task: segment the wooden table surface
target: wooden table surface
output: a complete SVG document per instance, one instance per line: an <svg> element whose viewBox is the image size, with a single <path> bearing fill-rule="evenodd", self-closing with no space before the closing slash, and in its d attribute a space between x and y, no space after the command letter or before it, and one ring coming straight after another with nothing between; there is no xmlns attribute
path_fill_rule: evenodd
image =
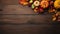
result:
<svg viewBox="0 0 60 34"><path fill-rule="evenodd" d="M52 23L51 20L51 15L48 14L44 15L36 15L38 14L34 12L30 7L24 6L18 4L18 0L0 0L1 1L0 4L0 9L2 9L0 12L0 34L58 34L60 31L59 25L57 26L56 24L52 25L54 24L50 24Z"/></svg>

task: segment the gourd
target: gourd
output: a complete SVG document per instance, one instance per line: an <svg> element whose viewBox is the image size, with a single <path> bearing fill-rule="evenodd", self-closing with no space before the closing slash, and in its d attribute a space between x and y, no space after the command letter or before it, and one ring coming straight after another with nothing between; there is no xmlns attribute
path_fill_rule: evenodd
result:
<svg viewBox="0 0 60 34"><path fill-rule="evenodd" d="M28 4L27 0L19 0L19 3L23 5L27 5Z"/></svg>
<svg viewBox="0 0 60 34"><path fill-rule="evenodd" d="M56 0L54 3L54 7L57 9L58 8L60 8L60 0Z"/></svg>
<svg viewBox="0 0 60 34"><path fill-rule="evenodd" d="M33 0L30 0L29 3L33 3Z"/></svg>
<svg viewBox="0 0 60 34"><path fill-rule="evenodd" d="M36 1L35 0L33 4L35 5L33 6L39 6L40 4L41 3L37 0Z"/></svg>
<svg viewBox="0 0 60 34"><path fill-rule="evenodd" d="M34 4L32 4L31 7L33 10L35 8Z"/></svg>
<svg viewBox="0 0 60 34"><path fill-rule="evenodd" d="M49 6L49 2L44 0L42 1L41 1L40 5L42 6L40 7L47 8Z"/></svg>

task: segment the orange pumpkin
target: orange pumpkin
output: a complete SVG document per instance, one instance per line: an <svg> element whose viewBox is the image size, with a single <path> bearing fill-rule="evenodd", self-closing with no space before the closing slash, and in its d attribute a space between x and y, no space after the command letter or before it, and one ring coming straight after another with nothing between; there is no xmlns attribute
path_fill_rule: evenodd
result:
<svg viewBox="0 0 60 34"><path fill-rule="evenodd" d="M41 1L40 5L42 6L40 7L47 8L49 6L49 2L47 1L43 1L45 0Z"/></svg>

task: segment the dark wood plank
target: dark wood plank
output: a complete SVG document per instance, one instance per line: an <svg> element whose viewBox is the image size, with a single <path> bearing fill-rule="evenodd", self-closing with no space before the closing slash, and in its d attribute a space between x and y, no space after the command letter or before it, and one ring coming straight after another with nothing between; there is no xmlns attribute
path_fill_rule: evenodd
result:
<svg viewBox="0 0 60 34"><path fill-rule="evenodd" d="M1 14L37 14L35 13L34 12L30 7L19 5L5 5L3 9L3 13Z"/></svg>
<svg viewBox="0 0 60 34"><path fill-rule="evenodd" d="M51 28L52 28L51 25L1 25L2 27L1 31L2 30L1 32L4 34L52 34L52 32L53 32Z"/></svg>
<svg viewBox="0 0 60 34"><path fill-rule="evenodd" d="M2 15L1 19L3 19L0 21L11 23L35 23L38 24L36 23L40 24L38 23L42 24L41 23L45 24L49 24L51 19L52 18L48 15L22 15L18 14L20 15Z"/></svg>
<svg viewBox="0 0 60 34"><path fill-rule="evenodd" d="M19 3L18 0L1 0L2 4L7 5L17 5Z"/></svg>

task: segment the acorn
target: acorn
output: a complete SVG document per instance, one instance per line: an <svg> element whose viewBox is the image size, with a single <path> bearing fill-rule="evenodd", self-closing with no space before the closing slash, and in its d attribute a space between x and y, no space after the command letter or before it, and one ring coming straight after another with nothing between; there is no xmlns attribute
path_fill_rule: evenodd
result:
<svg viewBox="0 0 60 34"><path fill-rule="evenodd" d="M35 7L34 10L35 14L36 13L39 11L38 7Z"/></svg>
<svg viewBox="0 0 60 34"><path fill-rule="evenodd" d="M53 17L53 21L57 20L56 19L56 17Z"/></svg>
<svg viewBox="0 0 60 34"><path fill-rule="evenodd" d="M53 21L55 21L57 18L60 19L58 17L60 16L60 12L58 12L51 17L53 17ZM60 21L59 19L58 22L59 21Z"/></svg>
<svg viewBox="0 0 60 34"><path fill-rule="evenodd" d="M60 14L60 12L58 12L57 11L56 16L59 16Z"/></svg>
<svg viewBox="0 0 60 34"><path fill-rule="evenodd" d="M56 18L57 20L55 13L52 17L52 21L56 21Z"/></svg>

